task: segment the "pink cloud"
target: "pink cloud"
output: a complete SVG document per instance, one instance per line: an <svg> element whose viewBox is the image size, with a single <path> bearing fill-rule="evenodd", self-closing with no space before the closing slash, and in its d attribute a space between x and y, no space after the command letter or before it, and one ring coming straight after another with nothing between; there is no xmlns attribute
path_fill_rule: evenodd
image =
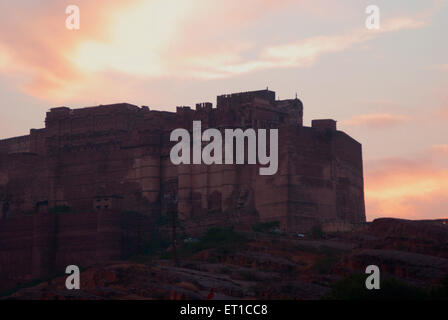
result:
<svg viewBox="0 0 448 320"><path fill-rule="evenodd" d="M19 85L30 94L39 97L48 97L54 94L59 94L68 88L74 83L82 83L85 79L86 75L79 71L69 60L69 56L75 49L78 43L93 39L107 39L108 32L104 25L109 25L111 15L130 1L120 0L112 2L105 0L99 0L94 2L86 0L80 0L76 3L81 9L81 31L68 31L65 27L65 13L66 3L46 0L43 1L30 1L25 5L15 4L4 2L0 5L0 19L2 19L2 28L0 28L0 72L8 76L15 77L20 76L23 80Z"/></svg>
<svg viewBox="0 0 448 320"><path fill-rule="evenodd" d="M278 45L273 45L262 48L257 57L249 60L239 59L234 59L237 63L232 63L217 65L198 75L199 77L212 78L223 78L271 68L289 68L310 67L324 54L339 52L346 50L355 45L364 43L384 34L405 30L420 28L426 25L426 21L422 18L406 17L398 17L386 21L378 31L372 31L364 28L353 30L344 34L329 36L314 36L297 41Z"/></svg>
<svg viewBox="0 0 448 320"><path fill-rule="evenodd" d="M441 108L440 112L443 118L447 120L448 120L448 107L444 107L446 108Z"/></svg>
<svg viewBox="0 0 448 320"><path fill-rule="evenodd" d="M403 115L396 115L384 113L385 114L368 114L364 115L356 116L348 120L341 121L341 124L346 126L353 127L358 127L360 126L372 128L384 128L391 127L402 124L406 123L411 119L407 116Z"/></svg>
<svg viewBox="0 0 448 320"><path fill-rule="evenodd" d="M373 39L385 33L422 27L425 23L424 19L409 17L398 17L385 22L380 32L370 32L364 28L333 36L315 36L281 44L264 43L258 48L250 41L227 35L232 34L237 35L243 27L259 21L261 17L292 8L301 10L301 14L323 14L323 9L329 2L318 0L317 4L306 1L283 0L279 1L258 0L213 2L204 0L178 1L170 0L158 0L146 1L140 0L98 1L78 0L77 4L81 10L81 30L74 32L65 29L65 4L48 0L36 2L30 0L34 7L15 5L16 14L11 14L12 9L2 2L0 17L4 26L0 31L0 72L12 76L19 74L26 82L24 88L28 94L53 101L66 101L85 94L105 78L104 74L114 72L137 78L155 79L159 78L196 79L225 78L271 68L292 68L312 66L322 55L346 50L353 46ZM101 87L104 92L111 92L107 79ZM245 54L251 49L250 58Z"/></svg>
<svg viewBox="0 0 448 320"><path fill-rule="evenodd" d="M448 64L437 64L439 65L434 65L429 68L429 69L436 70L444 71L448 71Z"/></svg>
<svg viewBox="0 0 448 320"><path fill-rule="evenodd" d="M439 145L433 145L431 148L432 151L438 154L447 154L448 156L448 144L443 144Z"/></svg>
<svg viewBox="0 0 448 320"><path fill-rule="evenodd" d="M366 208L369 220L381 217L392 217L412 219L429 219L444 218L448 217L448 167L437 165L432 158L436 155L428 153L426 156L417 160L397 159L386 159L366 164L371 167L365 171L365 186Z"/></svg>

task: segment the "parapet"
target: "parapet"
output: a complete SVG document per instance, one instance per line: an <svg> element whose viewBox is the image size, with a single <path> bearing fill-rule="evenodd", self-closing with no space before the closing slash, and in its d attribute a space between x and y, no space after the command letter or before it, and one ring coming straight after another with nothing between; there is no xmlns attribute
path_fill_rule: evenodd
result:
<svg viewBox="0 0 448 320"><path fill-rule="evenodd" d="M201 110L207 111L211 111L213 107L213 104L209 102L205 102L203 103L197 103L196 106L196 111L203 111Z"/></svg>
<svg viewBox="0 0 448 320"><path fill-rule="evenodd" d="M63 117L68 116L70 113L71 109L67 107L59 107L55 108L51 108L49 112L47 112L46 117L47 119L51 119Z"/></svg>
<svg viewBox="0 0 448 320"><path fill-rule="evenodd" d="M256 98L262 99L267 101L273 104L275 103L275 92L267 89L265 90L253 91L237 93L229 94L222 95L217 97L217 108L228 107L228 106L237 105L244 103L250 103Z"/></svg>
<svg viewBox="0 0 448 320"><path fill-rule="evenodd" d="M337 123L335 120L331 119L315 119L317 120L312 120L312 128L314 128L320 130L331 129L329 130L336 131L337 129Z"/></svg>
<svg viewBox="0 0 448 320"><path fill-rule="evenodd" d="M25 135L27 136L23 136L0 140L0 154L6 154L25 153L30 152L30 135Z"/></svg>
<svg viewBox="0 0 448 320"><path fill-rule="evenodd" d="M150 108L146 107L139 108L138 106L126 103L118 103L116 104L100 105L96 106L74 109L69 108L64 106L63 107L51 108L49 112L47 112L47 119L62 118L72 115L77 116L82 116L90 114L106 113L110 113L112 114L118 111L136 112L140 110L145 110Z"/></svg>
<svg viewBox="0 0 448 320"><path fill-rule="evenodd" d="M177 106L176 109L176 113L179 114L187 113L191 111L191 107L187 106Z"/></svg>

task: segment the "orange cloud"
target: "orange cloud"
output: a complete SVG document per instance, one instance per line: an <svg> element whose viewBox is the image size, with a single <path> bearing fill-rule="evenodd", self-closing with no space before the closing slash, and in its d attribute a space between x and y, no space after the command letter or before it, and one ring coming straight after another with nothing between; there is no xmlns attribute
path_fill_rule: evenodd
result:
<svg viewBox="0 0 448 320"><path fill-rule="evenodd" d="M411 119L407 116L401 115L396 115L384 113L385 114L369 114L357 116L352 118L348 120L341 121L341 124L347 126L354 127L360 126L374 128L384 128L394 126L408 122Z"/></svg>
<svg viewBox="0 0 448 320"><path fill-rule="evenodd" d="M437 166L428 158L425 160L412 161L401 159L389 159L378 162L370 169L365 172L365 191L367 214L369 219L374 219L380 217L394 217L412 219L427 219L444 218L448 217L448 168Z"/></svg>
<svg viewBox="0 0 448 320"><path fill-rule="evenodd" d="M26 91L34 96L54 101L64 101L88 94L90 89L102 87L102 91L111 93L112 89L105 74L113 73L136 78L155 79L159 78L196 79L224 78L270 68L306 67L313 65L322 54L343 51L356 44L368 41L388 32L423 27L426 19L409 17L392 19L383 23L381 31L372 32L363 28L335 36L317 36L278 45L264 43L258 47L246 40L227 36L231 34L237 35L243 26L258 21L260 17L285 9L292 5L301 12L322 13L325 1L318 1L318 11L310 1L282 0L278 1L258 0L237 1L177 0L122 0L114 1L100 0L94 1L78 0L77 4L81 10L81 31L70 31L65 28L65 2L28 0L26 5L14 4L15 14L5 1L0 4L0 18L3 26L0 32L0 72L12 76L19 75ZM250 58L245 54L251 49Z"/></svg>
<svg viewBox="0 0 448 320"><path fill-rule="evenodd" d="M438 64L440 65L435 65L430 68L434 70L448 71L448 64L440 64L442 65Z"/></svg>
<svg viewBox="0 0 448 320"><path fill-rule="evenodd" d="M2 27L0 31L0 72L11 77L19 77L23 80L19 83L29 93L34 96L46 98L56 96L64 96L64 92L74 84L81 84L88 76L79 70L68 59L79 43L94 39L108 39L108 32L106 26L110 24L110 16L124 6L129 1L121 0L112 2L105 0L99 0L94 2L86 0L80 0L76 2L81 9L81 31L70 31L65 28L65 3L46 0L42 1L29 0L26 4L13 4L4 2L0 3L0 19L2 19Z"/></svg>
<svg viewBox="0 0 448 320"><path fill-rule="evenodd" d="M442 117L446 119L447 121L448 119L448 107L443 108L441 109L441 113Z"/></svg>
<svg viewBox="0 0 448 320"><path fill-rule="evenodd" d="M202 74L205 78L221 78L271 68L287 68L308 67L313 65L319 57L325 54L344 51L354 45L371 40L382 34L403 30L419 28L425 26L425 21L412 18L396 18L384 23L380 30L376 31L372 31L365 29L355 30L345 34L333 36L319 36L313 37L287 44L265 47L261 52L258 58L247 61L224 65L219 65L209 69L208 73Z"/></svg>
<svg viewBox="0 0 448 320"><path fill-rule="evenodd" d="M439 153L446 154L444 153L448 154L448 144L443 144L441 145L436 145L432 146L432 150L435 152L441 154Z"/></svg>

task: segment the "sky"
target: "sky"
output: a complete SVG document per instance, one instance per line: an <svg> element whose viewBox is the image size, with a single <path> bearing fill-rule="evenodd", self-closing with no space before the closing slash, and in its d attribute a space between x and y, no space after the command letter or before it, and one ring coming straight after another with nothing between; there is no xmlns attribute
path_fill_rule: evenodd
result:
<svg viewBox="0 0 448 320"><path fill-rule="evenodd" d="M44 128L45 111L56 106L80 107L122 102L149 106L154 109L172 111L179 105L193 105L197 102L212 101L220 94L268 88L277 92L277 99L293 98L297 92L304 105L305 126L313 119L332 118L338 121L338 129L348 133L363 145L367 218L392 217L412 219L448 218L448 0L273 0L114 0L75 0L65 1L43 0L1 0L0 8L0 139L27 134L30 128ZM380 8L380 28L372 31L366 28L366 7L373 4ZM80 10L80 30L66 29L67 5L77 5Z"/></svg>

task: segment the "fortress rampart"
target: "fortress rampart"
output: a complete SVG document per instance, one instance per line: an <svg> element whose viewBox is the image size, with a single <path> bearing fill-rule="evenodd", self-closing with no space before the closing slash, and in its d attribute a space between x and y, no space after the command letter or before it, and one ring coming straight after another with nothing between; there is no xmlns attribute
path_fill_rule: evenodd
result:
<svg viewBox="0 0 448 320"><path fill-rule="evenodd" d="M338 131L334 120L314 120L311 127L303 127L303 103L298 99L276 100L274 91L262 90L258 91L218 96L216 109L210 102L198 103L195 109L183 106L177 107L176 112L154 111L147 107L139 107L129 104L104 105L78 109L64 107L54 108L47 112L44 129L31 129L29 136L0 140L0 274L14 274L39 276L50 272L53 267L71 263L71 257L83 258L82 263L88 265L98 261L123 257L130 248L123 250L123 219L119 218L126 212L137 212L151 220L166 215L173 210L177 211L185 228L195 232L213 225L228 225L251 224L263 221L279 221L283 230L290 232L305 232L322 223L365 223L362 153L361 145L342 131ZM191 129L194 120L200 120L203 128L230 128L279 129L279 166L277 174L270 176L259 176L259 165L172 165L169 154L174 143L169 140L171 131L177 128ZM55 214L50 212L58 208L69 208L71 213Z"/></svg>
<svg viewBox="0 0 448 320"><path fill-rule="evenodd" d="M83 267L90 266L98 263L123 259L139 253L141 244L149 235L153 222L149 218L137 214L114 211L101 212L69 213L44 213L32 215L19 214L1 221L0 226L0 290L11 288L34 279L45 279L50 276L63 273L68 265L74 264Z"/></svg>

